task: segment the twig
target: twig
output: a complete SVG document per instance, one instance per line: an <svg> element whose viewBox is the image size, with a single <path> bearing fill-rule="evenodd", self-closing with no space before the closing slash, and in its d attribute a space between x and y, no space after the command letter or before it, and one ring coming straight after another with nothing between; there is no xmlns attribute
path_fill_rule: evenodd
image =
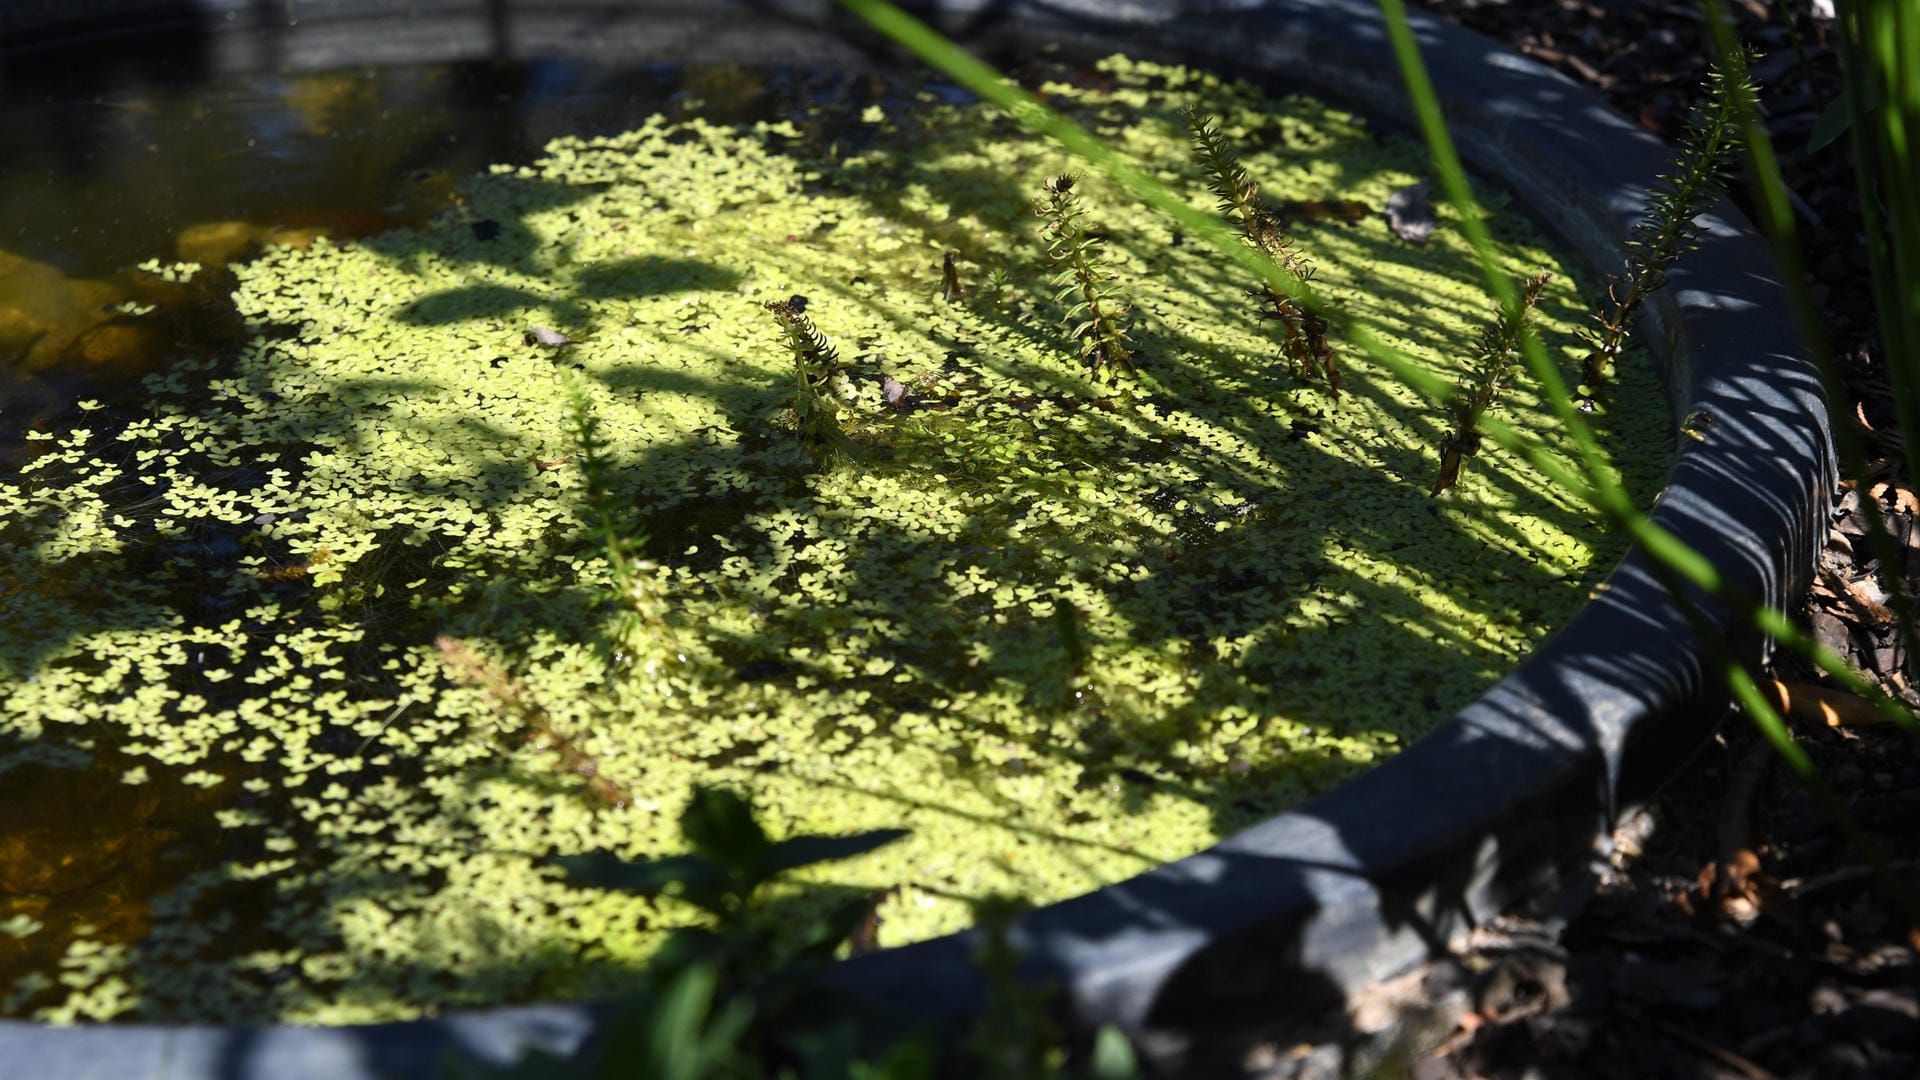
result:
<svg viewBox="0 0 1920 1080"><path fill-rule="evenodd" d="M1667 1021L1654 1019L1653 1023L1664 1032L1692 1049L1713 1059L1739 1072L1752 1080L1778 1080L1775 1074L1738 1054L1709 1042Z"/></svg>
<svg viewBox="0 0 1920 1080"><path fill-rule="evenodd" d="M597 762L556 729L542 707L527 698L522 688L503 671L483 658L464 641L443 635L434 641L443 665L455 681L480 689L487 697L498 715L520 724L519 734L523 741L537 749L550 749L556 754L562 769L583 778L585 794L615 809L624 808L630 800L628 793L617 784L600 774Z"/></svg>

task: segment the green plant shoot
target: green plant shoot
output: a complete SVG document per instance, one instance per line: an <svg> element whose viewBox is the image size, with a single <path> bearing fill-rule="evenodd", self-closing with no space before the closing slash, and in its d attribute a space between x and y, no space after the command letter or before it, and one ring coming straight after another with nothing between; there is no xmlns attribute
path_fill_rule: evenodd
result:
<svg viewBox="0 0 1920 1080"><path fill-rule="evenodd" d="M1077 178L1063 174L1044 183L1045 196L1035 213L1045 221L1043 231L1049 242L1049 258L1060 268L1052 280L1059 288L1056 300L1074 298L1064 318L1072 325L1071 336L1081 341L1080 358L1093 374L1133 371L1135 355L1126 320L1127 306L1113 296L1111 278L1096 262L1102 243L1086 228L1085 211L1074 188Z"/></svg>
<svg viewBox="0 0 1920 1080"><path fill-rule="evenodd" d="M591 535L608 563L612 584L613 599L620 612L610 637L610 660L623 667L639 667L649 676L657 674L662 655L683 660L668 620L671 605L657 579L657 567L637 554L647 541L647 534L623 519L611 495L609 451L587 388L569 372L565 379L570 431L576 458L586 484L587 510L591 517Z"/></svg>
<svg viewBox="0 0 1920 1080"><path fill-rule="evenodd" d="M840 425L834 385L842 374L838 352L804 312L805 301L797 297L783 301L769 301L763 306L779 320L785 344L793 358L796 384L790 402L802 443L818 458L833 456L844 447L845 437Z"/></svg>
<svg viewBox="0 0 1920 1080"><path fill-rule="evenodd" d="M1448 404L1452 425L1442 444L1440 469L1429 493L1436 496L1456 484L1465 459L1477 453L1481 440L1477 426L1480 415L1493 405L1504 381L1519 353L1522 336L1529 333L1528 318L1551 274L1543 272L1524 282L1520 303L1514 310L1498 312L1494 325L1485 330L1479 340L1475 367L1476 375L1471 385L1463 382Z"/></svg>
<svg viewBox="0 0 1920 1080"><path fill-rule="evenodd" d="M1598 404L1613 374L1632 320L1644 300L1665 286L1669 269L1682 256L1695 249L1699 228L1695 220L1719 197L1720 188L1740 144L1740 102L1752 100L1755 90L1747 75L1748 57L1736 53L1728 64L1715 64L1708 77L1705 97L1690 118L1676 157L1676 173L1663 177L1651 195L1648 213L1627 238L1625 273L1610 282L1604 309L1594 315L1600 329L1587 335L1588 352L1574 396L1582 409L1591 412Z"/></svg>
<svg viewBox="0 0 1920 1080"><path fill-rule="evenodd" d="M1196 162L1206 171L1221 212L1251 246L1268 257L1304 286L1309 285L1315 272L1311 264L1283 234L1271 212L1258 200L1258 188L1234 153L1219 123L1196 107L1189 107L1184 114ZM1254 293L1272 308L1268 315L1283 323L1283 351L1306 379L1324 379L1336 400L1340 391L1340 375L1327 337L1330 326L1327 319L1272 283L1264 280Z"/></svg>

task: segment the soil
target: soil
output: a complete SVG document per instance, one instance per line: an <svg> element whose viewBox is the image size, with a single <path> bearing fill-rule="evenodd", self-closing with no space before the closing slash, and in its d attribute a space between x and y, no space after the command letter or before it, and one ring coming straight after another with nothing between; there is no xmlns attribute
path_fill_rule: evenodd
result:
<svg viewBox="0 0 1920 1080"><path fill-rule="evenodd" d="M1685 780L1628 824L1592 897L1567 925L1490 927L1448 978L1426 973L1427 1014L1444 1014L1408 1071L1423 1080L1481 1077L1911 1077L1920 1074L1920 932L1749 723L1736 714ZM1808 135L1840 84L1831 21L1814 15L1807 0L1732 2L1742 38L1765 54L1756 67L1764 112L1794 198L1814 292L1851 396L1833 415L1858 427L1870 452L1868 492L1843 485L1817 583L1801 614L1819 637L1911 704L1904 659L1862 540L1860 497L1877 498L1903 541L1912 533L1917 505L1892 426L1893 403L1881 360L1848 139L1810 150ZM1696 5L1658 0L1431 0L1428 9L1494 38L1598 91L1617 109L1668 141L1676 141L1706 73L1709 48ZM1910 884L1920 883L1920 765L1912 739L1883 725L1855 725L1843 707L1839 724L1796 718L1792 735ZM1790 684L1820 684L1813 675L1782 660L1773 676ZM1920 569L1909 544L1902 571ZM1790 11L1801 48L1783 20Z"/></svg>

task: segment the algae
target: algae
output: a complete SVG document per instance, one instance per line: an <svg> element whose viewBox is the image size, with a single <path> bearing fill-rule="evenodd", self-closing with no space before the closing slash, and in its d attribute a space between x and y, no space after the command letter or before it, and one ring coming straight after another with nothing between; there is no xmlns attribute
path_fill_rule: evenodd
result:
<svg viewBox="0 0 1920 1080"><path fill-rule="evenodd" d="M172 865L130 881L117 847L63 891L8 892L0 909L0 1013L45 1019L358 1022L421 1016L452 1005L608 992L693 910L680 901L577 890L535 860L550 854L669 855L692 781L750 789L773 835L910 828L902 842L801 876L884 894L878 940L891 945L964 926L970 899L1004 892L1047 903L1141 871L1325 789L1403 747L1506 672L1582 602L1620 551L1589 513L1490 449L1449 499L1427 498L1447 417L1351 355L1339 404L1295 376L1235 275L1090 176L1077 182L1138 350L1132 376L1091 378L1062 319L1033 202L1071 162L985 109L924 102L740 127L659 116L624 136L556 140L541 160L473 178L457 216L360 241L277 246L231 268L247 339L236 355L191 357L150 378L140 415L103 410L37 436L38 455L1 486L0 770L30 769L43 799L169 822L196 808ZM1041 92L1210 206L1206 180L1186 159L1181 107L1204 103L1269 197L1379 205L1419 175L1420 151L1322 103L1117 58ZM1444 207L1425 247L1400 244L1379 217L1301 223L1322 295L1456 378L1490 309ZM606 495L638 538L671 631L610 644L610 580L570 416L583 398L607 450ZM797 301L840 357L829 400L848 444L842 462L821 463L793 430L793 358L764 305ZM1650 497L1673 439L1652 375L1629 365L1599 426L1631 489ZM1535 323L1563 364L1578 361L1582 277L1510 213L1494 221L1508 273L1552 272ZM440 635L463 640L511 676L553 734L534 738L438 661ZM1520 380L1499 407L1571 461L1536 387ZM583 756L622 798L613 808L554 762ZM103 891L127 903L96 917Z"/></svg>

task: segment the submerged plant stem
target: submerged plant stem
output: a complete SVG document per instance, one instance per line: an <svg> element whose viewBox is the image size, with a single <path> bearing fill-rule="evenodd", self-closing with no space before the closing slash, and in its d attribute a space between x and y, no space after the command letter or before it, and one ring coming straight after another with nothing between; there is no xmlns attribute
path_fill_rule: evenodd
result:
<svg viewBox="0 0 1920 1080"><path fill-rule="evenodd" d="M584 793L594 800L613 809L625 808L631 798L620 785L601 774L597 761L554 727L545 709L527 696L521 686L496 666L479 655L467 642L443 635L434 642L443 666L453 680L484 692L499 716L518 724L520 737L532 747L554 751L561 769L582 779Z"/></svg>

